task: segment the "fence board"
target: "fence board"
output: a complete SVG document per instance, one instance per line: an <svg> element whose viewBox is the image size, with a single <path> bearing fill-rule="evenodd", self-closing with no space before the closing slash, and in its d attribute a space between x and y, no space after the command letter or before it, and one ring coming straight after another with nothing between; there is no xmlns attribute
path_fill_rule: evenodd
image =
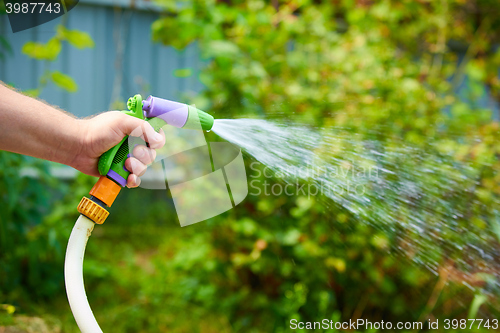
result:
<svg viewBox="0 0 500 333"><path fill-rule="evenodd" d="M69 94L51 84L44 89L40 97L50 103L58 106L78 116L87 116L109 109L116 99L125 102L128 97L137 93L151 94L170 99L180 99L185 95L199 92L202 88L197 75L202 63L195 44L181 51L155 43L151 40L151 25L158 16L158 12L133 10L128 8L104 6L81 3L76 8L60 18L35 28L13 34L8 23L6 16L0 16L0 33L7 38L15 54L8 55L4 61L0 61L0 80L10 83L23 90L36 88L38 79L47 67L43 62L33 60L21 53L22 46L28 41L45 42L55 34L55 27L62 22L70 29L77 29L89 33L95 41L95 48L81 50L65 44L58 59L49 64L51 70L57 70L69 75L75 80L79 87L77 92ZM175 70L189 67L193 69L193 76L186 78L178 78L174 76ZM122 64L117 64L117 38L122 39L124 50Z"/></svg>

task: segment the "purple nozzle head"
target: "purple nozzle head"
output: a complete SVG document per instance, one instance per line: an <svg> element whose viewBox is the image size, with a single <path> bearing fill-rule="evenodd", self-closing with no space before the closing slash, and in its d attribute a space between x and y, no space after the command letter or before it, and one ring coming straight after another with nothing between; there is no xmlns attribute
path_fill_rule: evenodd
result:
<svg viewBox="0 0 500 333"><path fill-rule="evenodd" d="M157 97L150 96L145 100L143 102L142 109L145 117L148 118L158 117L168 124L179 128L194 129L210 130L214 123L214 119L211 115L192 106L159 98Z"/></svg>
<svg viewBox="0 0 500 333"><path fill-rule="evenodd" d="M145 100L143 101L143 105L142 109L146 118L158 117L164 121L168 124L176 127L181 128L187 123L189 112L188 105L163 99L156 97L150 96Z"/></svg>

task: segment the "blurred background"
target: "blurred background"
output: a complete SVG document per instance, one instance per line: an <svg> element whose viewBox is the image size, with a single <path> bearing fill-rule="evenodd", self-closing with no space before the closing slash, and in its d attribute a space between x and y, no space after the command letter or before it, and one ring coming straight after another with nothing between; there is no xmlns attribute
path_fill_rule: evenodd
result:
<svg viewBox="0 0 500 333"><path fill-rule="evenodd" d="M492 253L497 253L500 237L499 187L500 1L478 0L187 1L80 0L78 6L61 18L13 35L6 15L0 15L0 81L83 118L107 110L124 110L128 97L141 93L193 104L219 118L264 118L283 123L298 123L315 128L343 127L360 140L375 140L382 150L399 142L426 151L428 159L445 154L451 163L443 164L435 178L447 173L446 165L462 164L472 169L473 187L462 193L459 187L432 194L436 202L446 202L448 207L467 206L467 213L454 221L461 235L451 235L453 243L466 244L469 227L485 235ZM445 251L438 247L428 254L438 266L416 264L410 251L392 251L401 247L401 236L361 221L342 206L329 203L320 197L250 195L234 209L207 221L181 229L167 191L136 189L121 192L105 225L96 227L88 244L84 266L87 293L96 317L104 332L288 332L291 318L303 321L363 319L392 322L499 317L496 258L462 267L456 264L466 253L463 247ZM76 206L96 180L64 166L0 151L0 332L79 332L66 301L63 276L64 250L77 214ZM394 209L386 199L369 203L375 210ZM413 173L423 161L408 162L405 172ZM252 175L252 157L246 156L248 177ZM430 190L439 179L430 177L424 181ZM412 214L411 207L400 211L402 221ZM213 133L206 133L209 140L218 140Z"/></svg>

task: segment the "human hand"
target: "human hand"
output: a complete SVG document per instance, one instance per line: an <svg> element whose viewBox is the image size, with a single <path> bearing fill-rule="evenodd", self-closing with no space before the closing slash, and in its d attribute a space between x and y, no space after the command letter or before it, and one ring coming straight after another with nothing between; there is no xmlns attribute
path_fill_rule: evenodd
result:
<svg viewBox="0 0 500 333"><path fill-rule="evenodd" d="M165 143L165 136L162 130L157 134L148 122L131 116L126 115L118 111L110 111L89 119L78 120L79 124L78 133L81 149L72 162L66 163L85 174L95 176L99 176L97 166L99 157L108 150L117 144L127 135L140 137L145 141L149 143L149 148L144 145L137 145L132 152L133 157L129 157L125 163L125 167L131 172L127 180L127 187L132 188L140 185L140 177L145 173L148 164L152 163L156 157L156 153L155 149L161 148Z"/></svg>

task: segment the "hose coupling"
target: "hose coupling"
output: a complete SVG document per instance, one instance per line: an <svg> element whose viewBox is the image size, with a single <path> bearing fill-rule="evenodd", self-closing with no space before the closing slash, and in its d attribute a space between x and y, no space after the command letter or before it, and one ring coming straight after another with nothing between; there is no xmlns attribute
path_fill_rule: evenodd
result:
<svg viewBox="0 0 500 333"><path fill-rule="evenodd" d="M98 224L103 224L107 217L108 217L109 213L106 209L101 206L87 197L83 197L80 202L77 208L78 212L87 217L93 221Z"/></svg>
<svg viewBox="0 0 500 333"><path fill-rule="evenodd" d="M121 189L120 185L105 176L101 176L89 193L92 198L83 197L77 208L79 212L98 224L103 224L109 214L106 208L111 206L119 193Z"/></svg>

